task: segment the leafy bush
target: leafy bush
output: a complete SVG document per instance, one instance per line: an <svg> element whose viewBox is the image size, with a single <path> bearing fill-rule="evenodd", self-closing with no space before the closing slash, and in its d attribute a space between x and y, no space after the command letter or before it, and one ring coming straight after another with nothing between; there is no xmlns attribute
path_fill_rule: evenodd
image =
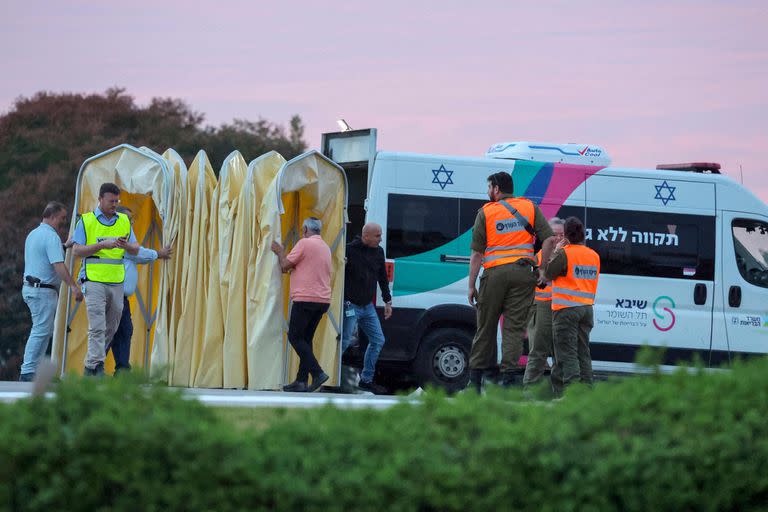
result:
<svg viewBox="0 0 768 512"><path fill-rule="evenodd" d="M238 499L240 489L257 478L242 447L246 437L220 422L212 410L195 401L183 399L179 393L160 387L142 387L128 378L102 380L68 379L58 386L56 396L49 400L37 398L3 406L0 413L0 503L8 503L8 510L52 511L65 510L113 511L128 510L247 510L246 503Z"/></svg>
<svg viewBox="0 0 768 512"><path fill-rule="evenodd" d="M561 402L524 402L519 393L496 390L481 398L467 393L450 399L430 392L418 405L402 404L383 411L322 408L285 415L257 433L232 426L201 406L164 389L142 388L125 383L65 381L54 399L25 401L0 407L0 503L9 502L11 510L389 510L393 511L544 510L765 510L768 500L768 361L760 360L727 372L684 371L668 376L657 374L600 384L593 390L572 387Z"/></svg>

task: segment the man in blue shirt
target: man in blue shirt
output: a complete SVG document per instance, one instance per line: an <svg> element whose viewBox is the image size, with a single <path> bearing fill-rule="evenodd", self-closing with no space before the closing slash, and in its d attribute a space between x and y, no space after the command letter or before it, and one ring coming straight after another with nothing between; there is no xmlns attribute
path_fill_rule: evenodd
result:
<svg viewBox="0 0 768 512"><path fill-rule="evenodd" d="M170 258L172 253L172 248L168 246L156 251L140 246L137 255L126 254L124 258L125 278L123 285L124 302L120 322L107 351L111 349L115 360L115 373L125 370L130 370L130 351L133 328L129 297L135 293L138 283L138 272L137 265L151 263L158 259L166 260ZM127 207L118 206L117 211L128 216L129 220L133 225L133 212Z"/></svg>
<svg viewBox="0 0 768 512"><path fill-rule="evenodd" d="M29 308L32 318L32 327L26 344L23 363L21 368L20 381L33 381L40 359L44 356L53 333L59 291L62 280L69 286L77 301L83 301L83 295L64 264L64 254L61 241L57 230L65 225L67 217L66 207L58 202L50 202L44 209L42 221L38 227L31 231L26 239L24 259L25 263L22 296Z"/></svg>
<svg viewBox="0 0 768 512"><path fill-rule="evenodd" d="M119 201L120 190L114 183L105 183L100 186L98 207L92 212L84 214L77 224L73 238L73 254L84 259L79 278L82 283L89 325L88 336L88 346L84 364L84 375L101 376L104 372L104 360L106 356L106 342L112 338L118 326L122 315L124 270L123 257L126 252L134 255L138 253L139 245L126 216L116 211Z"/></svg>

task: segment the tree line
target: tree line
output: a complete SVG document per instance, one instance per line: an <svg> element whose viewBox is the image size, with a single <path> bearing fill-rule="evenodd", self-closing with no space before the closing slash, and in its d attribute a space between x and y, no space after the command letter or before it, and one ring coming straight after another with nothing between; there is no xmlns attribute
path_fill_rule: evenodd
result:
<svg viewBox="0 0 768 512"><path fill-rule="evenodd" d="M216 127L204 124L205 117L178 98L153 98L148 105L137 105L135 99L122 88L111 88L101 94L54 93L40 92L30 97L19 97L9 111L0 117L0 203L3 213L0 217L0 360L0 380L16 379L26 339L31 325L29 312L20 294L24 264L24 244L27 234L40 222L43 209L48 201L59 200L72 209L77 174L84 159L125 142L137 147L146 146L160 153L172 146L189 164L199 149L205 149L216 171L231 150L238 149L248 161L273 149L289 159L305 151L303 122L298 115L292 117L287 128L264 119L253 120L237 119Z"/></svg>

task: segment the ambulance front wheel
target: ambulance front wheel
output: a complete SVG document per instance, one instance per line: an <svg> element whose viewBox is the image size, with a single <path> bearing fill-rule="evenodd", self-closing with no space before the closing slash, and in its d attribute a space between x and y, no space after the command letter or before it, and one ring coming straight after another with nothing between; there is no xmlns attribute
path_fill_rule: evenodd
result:
<svg viewBox="0 0 768 512"><path fill-rule="evenodd" d="M472 342L472 337L469 332L459 328L438 328L428 332L421 342L414 364L414 371L421 387L440 387L449 392L455 392L465 388L469 378L469 355Z"/></svg>

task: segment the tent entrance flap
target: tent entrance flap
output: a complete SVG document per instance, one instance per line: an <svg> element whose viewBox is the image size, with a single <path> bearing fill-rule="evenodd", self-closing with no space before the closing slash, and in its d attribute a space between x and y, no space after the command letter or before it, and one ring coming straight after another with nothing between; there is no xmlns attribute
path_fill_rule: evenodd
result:
<svg viewBox="0 0 768 512"><path fill-rule="evenodd" d="M347 211L347 188L346 175L341 167L317 151L310 151L291 160L282 167L276 179L274 196L277 201L276 234L280 233L288 251L294 246L300 235L303 221L308 217L317 217L322 223L321 237L331 247L332 261L331 287L332 291L331 305L318 326L313 343L315 354L321 366L332 378L332 384L340 383L340 352L341 326L336 319L342 318L343 300L345 244L340 243L346 237ZM285 358L283 382L290 382L298 369L299 359L284 336L283 343ZM280 281L283 297L284 327L290 314L289 279L286 275Z"/></svg>
<svg viewBox="0 0 768 512"><path fill-rule="evenodd" d="M72 237L79 216L96 208L98 204L99 188L106 182L115 183L121 191L120 196L121 206L129 208L133 214L133 232L144 247L156 249L163 245L163 238L169 235L164 228L166 215L172 207L170 196L173 181L165 159L150 151L124 144L89 158L82 165L76 181L75 204L69 233ZM86 308L75 302L68 288L59 298L52 350L52 357L60 366L61 374L71 371L82 372L84 359L87 349L88 327ZM160 263L139 266L139 276L136 295L130 299L133 310L139 309L142 315L134 315L134 334L132 340L131 363L137 366L146 366L148 348L151 344L153 305L157 304L159 288L156 277ZM78 276L82 260L76 260L69 250L65 262L73 276ZM114 363L110 356L105 363L110 370Z"/></svg>

